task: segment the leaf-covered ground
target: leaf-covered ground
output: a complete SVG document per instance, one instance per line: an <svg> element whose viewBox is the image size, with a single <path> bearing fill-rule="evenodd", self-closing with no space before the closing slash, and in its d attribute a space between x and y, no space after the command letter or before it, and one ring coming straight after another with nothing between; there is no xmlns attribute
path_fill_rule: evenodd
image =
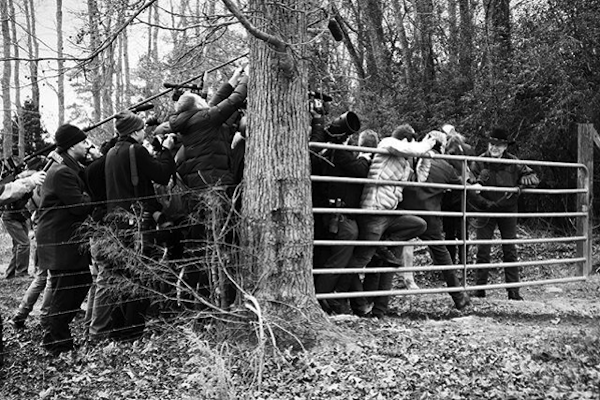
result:
<svg viewBox="0 0 600 400"><path fill-rule="evenodd" d="M45 356L40 346L41 334L37 309L22 332L5 323L4 333L7 355L1 379L0 399L360 399L600 399L600 278L593 274L587 281L558 285L523 288L524 302L507 301L503 290L489 291L487 299L473 299L473 305L463 312L456 311L448 294L396 297L392 305L397 315L382 320L351 317L332 317L333 323L344 329L353 344L314 349L306 353L294 353L281 349L276 355L269 349L265 353L239 343L213 343L210 327L175 321L154 323L146 336L135 343L103 343L93 346L84 345L77 352L53 359ZM0 280L0 310L5 319L13 312L28 283L28 277L9 281ZM74 332L77 338L82 338L82 320L76 320ZM424 286L426 277L417 275L418 282Z"/></svg>

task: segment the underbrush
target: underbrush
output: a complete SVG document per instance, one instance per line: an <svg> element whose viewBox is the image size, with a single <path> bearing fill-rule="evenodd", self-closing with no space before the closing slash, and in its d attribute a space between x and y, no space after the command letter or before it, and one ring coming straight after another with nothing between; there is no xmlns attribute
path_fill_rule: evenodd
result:
<svg viewBox="0 0 600 400"><path fill-rule="evenodd" d="M392 306L397 315L383 320L358 318L351 316L332 317L331 322L352 340L299 352L271 346L267 323L256 318L255 328L243 336L234 332L247 330L248 326L227 324L192 312L167 319L157 317L152 320L145 335L134 343L104 342L92 345L83 342L83 320L77 319L73 325L73 334L83 346L75 353L48 359L42 350L37 308L22 332L5 325L7 360L0 386L0 398L13 399L274 399L383 399L387 398L428 399L595 399L600 396L600 279L594 275L586 282L525 288L525 302L507 301L502 290L491 291L487 299L473 299L473 305L464 312L456 311L448 294L393 297ZM26 277L0 281L0 311L5 318L14 311L29 281ZM573 257L573 246L556 244L521 245L519 254L530 259ZM558 265L523 269L523 281L569 276L574 270ZM424 287L444 286L436 272L417 274L417 283ZM416 263L424 266L429 262L427 252L419 250ZM521 231L520 237L538 237L547 233ZM503 282L503 274L495 273L494 282ZM493 256L500 260L496 249ZM596 242L594 256L598 255Z"/></svg>

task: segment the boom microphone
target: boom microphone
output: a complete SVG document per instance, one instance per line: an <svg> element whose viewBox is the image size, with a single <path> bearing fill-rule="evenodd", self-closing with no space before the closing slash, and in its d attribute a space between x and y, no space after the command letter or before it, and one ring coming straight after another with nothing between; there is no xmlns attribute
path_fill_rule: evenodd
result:
<svg viewBox="0 0 600 400"><path fill-rule="evenodd" d="M44 166L42 170L42 171L47 172L52 165L56 162L57 163L61 163L63 160L62 156L60 156L56 151L52 151L47 155L48 160Z"/></svg>
<svg viewBox="0 0 600 400"><path fill-rule="evenodd" d="M154 104L150 103L146 103L130 109L133 113L135 113L148 110L154 108Z"/></svg>
<svg viewBox="0 0 600 400"><path fill-rule="evenodd" d="M344 34L339 24L336 20L332 18L332 19L329 20L328 24L328 28L330 32L336 41L342 41L344 37Z"/></svg>
<svg viewBox="0 0 600 400"><path fill-rule="evenodd" d="M189 89L198 91L202 90L202 87L198 85L194 84L188 84L190 85L182 84L178 84L174 83L164 82L163 85L165 88L184 89Z"/></svg>

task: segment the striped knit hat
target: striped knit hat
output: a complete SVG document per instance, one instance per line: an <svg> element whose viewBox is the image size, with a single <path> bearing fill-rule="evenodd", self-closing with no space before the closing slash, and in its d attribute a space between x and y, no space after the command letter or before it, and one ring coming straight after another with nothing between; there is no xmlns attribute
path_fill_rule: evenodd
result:
<svg viewBox="0 0 600 400"><path fill-rule="evenodd" d="M119 134L119 136L124 137L128 136L132 133L141 129L144 128L144 120L131 112L126 111L117 115L116 118L115 126Z"/></svg>

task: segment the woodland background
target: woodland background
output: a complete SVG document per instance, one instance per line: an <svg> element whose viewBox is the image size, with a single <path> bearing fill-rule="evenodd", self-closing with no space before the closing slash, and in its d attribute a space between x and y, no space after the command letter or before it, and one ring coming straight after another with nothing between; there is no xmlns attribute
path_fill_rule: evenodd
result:
<svg viewBox="0 0 600 400"><path fill-rule="evenodd" d="M359 114L363 128L371 128L385 136L400 122L410 122L420 133L452 123L481 151L490 128L499 123L510 131L518 143L512 150L522 159L576 161L576 124L590 122L600 127L600 52L599 1L565 0L392 0L343 0L318 3L306 15L309 32L309 89L333 96L332 118L349 109ZM55 1L55 42L38 37L38 24L51 25L51 15L35 13L37 8L50 6L33 0L6 0L1 5L3 47L2 62L3 156L21 159L50 139L57 125L70 120L86 127L164 89L163 82L183 82L247 51L247 33L221 2L215 0L145 1L88 0L83 4L60 0ZM565 170L546 168L539 170L543 187L558 188L572 184L574 178ZM529 209L560 210L567 207L565 198L556 197L525 206ZM205 89L217 87L241 61L210 74ZM172 110L172 101L167 94L154 101L154 114L161 120ZM88 133L99 143L113 135L113 123L106 123ZM326 26L334 18L343 32L343 41L335 41ZM39 122L40 112L57 115L51 122ZM252 9L238 1L241 11L251 16ZM40 64L44 64L44 73L40 75Z"/></svg>
<svg viewBox="0 0 600 400"><path fill-rule="evenodd" d="M247 286L263 309L235 314L244 323L226 325L192 318L180 323L159 323L140 342L81 348L81 352L51 360L40 355L38 326L23 333L7 330L8 380L1 392L9 398L358 398L596 398L598 393L598 279L546 291L542 286L526 290L526 303L507 302L500 290L475 303L468 317L448 307L448 295L396 297L392 306L400 314L383 322L327 319L315 303L310 276L312 215L308 202L307 138L298 139L310 122L305 94L309 89L333 96L330 119L349 109L359 114L363 127L388 135L398 123L410 122L421 134L451 122L482 152L490 127L503 124L518 141L512 150L522 159L576 162L577 123L600 125L599 19L600 2L585 1L432 0L248 1L118 1L54 2L55 41L40 40L40 15L34 11L48 2L9 0L0 2L2 38L3 156L18 159L46 145L57 125L68 120L87 127L163 90L163 82L183 82L249 51L251 56L249 105L251 134L248 149L257 153L248 166L249 190L273 179L250 195L249 219L265 223L247 228L250 247L258 248ZM296 352L264 331L279 327L296 338L330 339L343 347L323 346L315 352ZM533 203L524 195L523 211L573 211L574 199L558 196L536 197ZM546 188L573 188L577 177L561 168L536 168ZM285 52L274 52L239 25L241 14L276 39L285 38ZM26 282L18 281L0 284L2 315L14 309ZM551 237L554 229L571 231L572 220L535 220L540 237ZM545 244L522 251L530 257L560 257L574 249ZM523 278L571 277L572 270L543 268L527 271ZM208 75L205 88L209 93L231 74L234 64ZM174 107L167 94L154 101L154 116L163 121ZM98 144L114 135L112 122L87 132ZM334 40L327 26L334 19L344 33L341 41ZM46 68L42 80L39 64L53 65L52 83ZM436 280L428 275L419 281L426 286ZM274 174L261 176L255 173L260 168ZM299 101L289 107L279 99ZM306 108L306 122L296 118ZM56 121L45 117L56 109ZM255 340L236 340L245 334ZM267 62L279 62L279 70Z"/></svg>

